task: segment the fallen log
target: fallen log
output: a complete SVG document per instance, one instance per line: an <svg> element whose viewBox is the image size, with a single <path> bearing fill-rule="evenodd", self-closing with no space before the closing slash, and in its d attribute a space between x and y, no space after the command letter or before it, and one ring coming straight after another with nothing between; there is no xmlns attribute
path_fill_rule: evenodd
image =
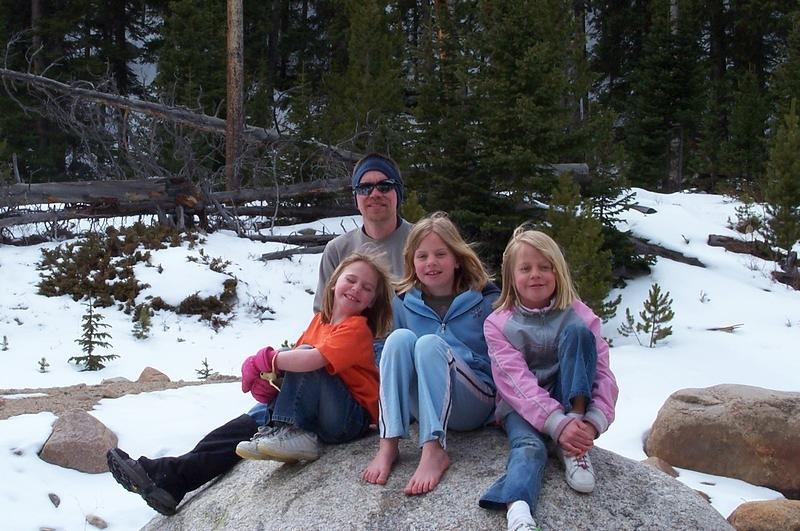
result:
<svg viewBox="0 0 800 531"><path fill-rule="evenodd" d="M246 237L254 241L264 242L281 243L302 246L323 246L338 235L334 234L329 234L307 235L298 234L294 235L250 235Z"/></svg>
<svg viewBox="0 0 800 531"><path fill-rule="evenodd" d="M748 254L766 260L775 260L776 255L769 246L765 242L753 240L754 241L747 241L723 235L710 234L708 238L708 245L714 247L722 247L731 252L742 254Z"/></svg>
<svg viewBox="0 0 800 531"><path fill-rule="evenodd" d="M636 253L644 255L654 255L659 256L690 265L706 268L706 266L698 259L694 257L688 257L677 251L655 244L651 243L644 239L631 235L630 239L633 244Z"/></svg>
<svg viewBox="0 0 800 531"><path fill-rule="evenodd" d="M270 260L287 258L299 254L319 254L323 252L325 247L324 245L319 245L321 246L302 247L269 253L262 254L260 258L261 261L268 261Z"/></svg>

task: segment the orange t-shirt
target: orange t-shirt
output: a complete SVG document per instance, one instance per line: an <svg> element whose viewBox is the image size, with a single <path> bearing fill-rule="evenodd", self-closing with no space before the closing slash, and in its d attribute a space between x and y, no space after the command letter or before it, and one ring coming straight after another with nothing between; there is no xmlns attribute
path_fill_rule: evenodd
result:
<svg viewBox="0 0 800 531"><path fill-rule="evenodd" d="M374 423L378 418L378 396L379 374L374 360L373 341L374 337L367 323L366 317L359 315L349 317L335 325L322 322L321 313L317 313L308 327L295 345L307 344L317 348L327 361L326 370L330 374L339 376L357 402L369 412Z"/></svg>

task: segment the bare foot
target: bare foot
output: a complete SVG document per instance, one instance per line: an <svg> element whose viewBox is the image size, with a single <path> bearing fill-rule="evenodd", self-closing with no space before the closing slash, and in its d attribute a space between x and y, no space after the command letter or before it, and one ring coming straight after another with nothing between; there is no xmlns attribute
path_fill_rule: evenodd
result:
<svg viewBox="0 0 800 531"><path fill-rule="evenodd" d="M419 464L415 472L404 489L405 495L416 495L428 493L436 487L444 473L450 465L450 459L447 453L440 445L438 440L434 440L424 443Z"/></svg>
<svg viewBox="0 0 800 531"><path fill-rule="evenodd" d="M366 469L362 472L361 477L364 481L375 484L385 484L394 465L398 458L399 452L398 446L400 440L395 436L394 438L381 438L379 441L379 448L377 453Z"/></svg>

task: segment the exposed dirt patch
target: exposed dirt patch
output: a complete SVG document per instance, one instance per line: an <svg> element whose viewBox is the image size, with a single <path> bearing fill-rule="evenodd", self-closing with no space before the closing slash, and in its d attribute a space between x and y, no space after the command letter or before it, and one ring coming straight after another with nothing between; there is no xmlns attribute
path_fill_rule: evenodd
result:
<svg viewBox="0 0 800 531"><path fill-rule="evenodd" d="M113 382L96 385L79 384L66 387L34 388L16 389L0 389L0 395L43 394L47 395L13 399L5 398L0 398L0 421L21 414L34 414L44 411L48 411L58 415L66 411L75 409L89 411L103 398L117 398L124 395L178 388L186 386L202 385L235 381L240 378L234 376L221 375L212 377L205 381L147 382Z"/></svg>

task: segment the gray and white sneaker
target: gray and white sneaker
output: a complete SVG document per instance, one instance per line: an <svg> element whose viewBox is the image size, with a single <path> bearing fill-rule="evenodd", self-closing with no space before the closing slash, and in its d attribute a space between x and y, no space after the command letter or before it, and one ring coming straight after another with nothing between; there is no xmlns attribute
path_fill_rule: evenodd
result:
<svg viewBox="0 0 800 531"><path fill-rule="evenodd" d="M279 425L274 431L256 441L257 449L262 459L270 459L290 463L301 461L313 461L320 457L321 450L317 435L292 425Z"/></svg>
<svg viewBox="0 0 800 531"><path fill-rule="evenodd" d="M559 458L565 466L565 474L566 480L569 486L576 491L582 493L591 493L595 486L595 474L588 453L580 457L570 456L565 455L559 447L556 452Z"/></svg>
<svg viewBox="0 0 800 531"><path fill-rule="evenodd" d="M524 520L515 524L513 528L511 527L508 528L509 531L541 531L541 528L537 526L534 520Z"/></svg>
<svg viewBox="0 0 800 531"><path fill-rule="evenodd" d="M269 436L277 430L278 428L274 426L265 425L259 427L257 432L250 440L241 442L237 444L235 451L238 456L244 459L259 460L269 459L270 458L258 452L258 441Z"/></svg>

